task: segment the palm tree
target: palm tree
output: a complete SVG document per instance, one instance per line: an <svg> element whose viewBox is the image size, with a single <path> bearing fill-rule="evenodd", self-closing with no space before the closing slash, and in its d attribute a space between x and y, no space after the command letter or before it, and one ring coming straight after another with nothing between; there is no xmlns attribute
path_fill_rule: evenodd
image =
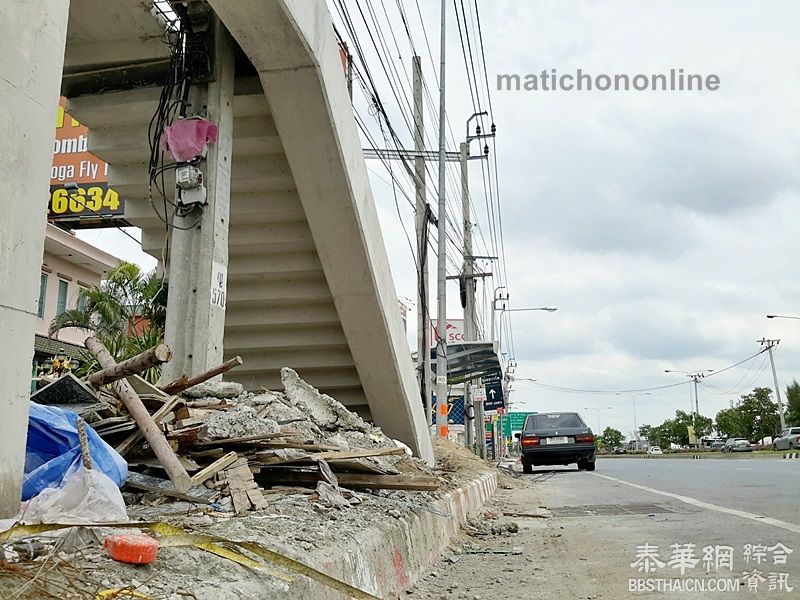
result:
<svg viewBox="0 0 800 600"><path fill-rule="evenodd" d="M51 337L63 328L78 328L95 335L107 348L117 361L124 360L160 343L163 338L166 316L166 285L154 270L144 274L140 267L132 263L124 262L110 271L101 285L79 290L78 308L67 310L53 318L48 331ZM86 373L98 369L94 361L85 361ZM146 375L149 380L157 379L159 370L151 370Z"/></svg>

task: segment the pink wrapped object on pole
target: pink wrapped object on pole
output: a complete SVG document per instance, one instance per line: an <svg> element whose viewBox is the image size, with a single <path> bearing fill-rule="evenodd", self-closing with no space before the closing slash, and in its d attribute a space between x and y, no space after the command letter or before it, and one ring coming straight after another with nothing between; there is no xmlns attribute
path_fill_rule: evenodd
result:
<svg viewBox="0 0 800 600"><path fill-rule="evenodd" d="M203 154L207 144L216 143L218 135L218 128L216 124L199 117L193 117L176 121L165 128L161 143L162 149L168 150L177 162L184 162L189 161Z"/></svg>

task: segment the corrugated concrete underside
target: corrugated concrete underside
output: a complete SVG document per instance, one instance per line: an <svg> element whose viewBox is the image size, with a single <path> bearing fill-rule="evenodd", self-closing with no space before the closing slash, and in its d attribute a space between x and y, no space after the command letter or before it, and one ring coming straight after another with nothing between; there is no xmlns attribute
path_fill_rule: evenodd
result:
<svg viewBox="0 0 800 600"><path fill-rule="evenodd" d="M381 426L390 435L406 442L426 460L432 460L432 449L397 305L396 296L329 13L323 0L241 0L210 3L258 75L235 80L227 306L224 339L224 356L242 355L245 364L229 374L250 389L280 388L279 368L293 366L304 379ZM157 104L160 87L147 87L90 95L85 86L88 80L116 86L113 72L122 63L135 64L134 73L152 74L168 55L145 3L108 0L100 6L87 0L73 0L68 34L64 87L75 91L69 99L69 112L91 128L90 150L110 164L109 182L127 199L126 218L143 229L143 248L163 261L168 237L155 209L164 214L164 200L156 193L149 198L147 128ZM172 171L163 184L172 198Z"/></svg>
<svg viewBox="0 0 800 600"><path fill-rule="evenodd" d="M241 355L245 363L229 376L251 389L280 389L280 367L292 366L309 382L364 415L370 415L367 403L291 173L265 97L256 77L237 81L234 99L234 131L229 248L229 275L224 344L226 356ZM165 227L150 204L147 180L147 127L157 104L160 88L146 88L70 99L69 110L91 128L90 150L111 164L109 175L116 189L127 198L126 217L143 231L143 249L161 260L166 239ZM163 215L163 199L153 189L153 201Z"/></svg>

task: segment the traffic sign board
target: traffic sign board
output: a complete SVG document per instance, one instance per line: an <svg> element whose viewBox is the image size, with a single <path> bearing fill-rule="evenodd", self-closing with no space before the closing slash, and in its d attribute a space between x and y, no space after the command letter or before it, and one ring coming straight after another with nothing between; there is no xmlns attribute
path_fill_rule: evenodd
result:
<svg viewBox="0 0 800 600"><path fill-rule="evenodd" d="M534 412L509 412L504 416L503 427L503 433L505 437L511 437L514 431L521 431L524 425L525 420L529 414L537 414Z"/></svg>
<svg viewBox="0 0 800 600"><path fill-rule="evenodd" d="M501 372L498 370L482 377L482 381L486 390L486 398L484 405L486 411L492 411L504 406L504 402Z"/></svg>

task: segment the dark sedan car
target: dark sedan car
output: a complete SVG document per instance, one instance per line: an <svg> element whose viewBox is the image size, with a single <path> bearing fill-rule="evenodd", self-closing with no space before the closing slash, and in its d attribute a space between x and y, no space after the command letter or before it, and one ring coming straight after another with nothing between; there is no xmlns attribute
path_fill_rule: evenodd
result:
<svg viewBox="0 0 800 600"><path fill-rule="evenodd" d="M542 413L529 415L526 419L522 432L518 436L520 441L521 459L524 473L532 473L533 466L548 465L567 465L576 462L580 470L595 471L595 457L596 451L595 438L590 428L586 425L578 414L573 412L566 413Z"/></svg>

